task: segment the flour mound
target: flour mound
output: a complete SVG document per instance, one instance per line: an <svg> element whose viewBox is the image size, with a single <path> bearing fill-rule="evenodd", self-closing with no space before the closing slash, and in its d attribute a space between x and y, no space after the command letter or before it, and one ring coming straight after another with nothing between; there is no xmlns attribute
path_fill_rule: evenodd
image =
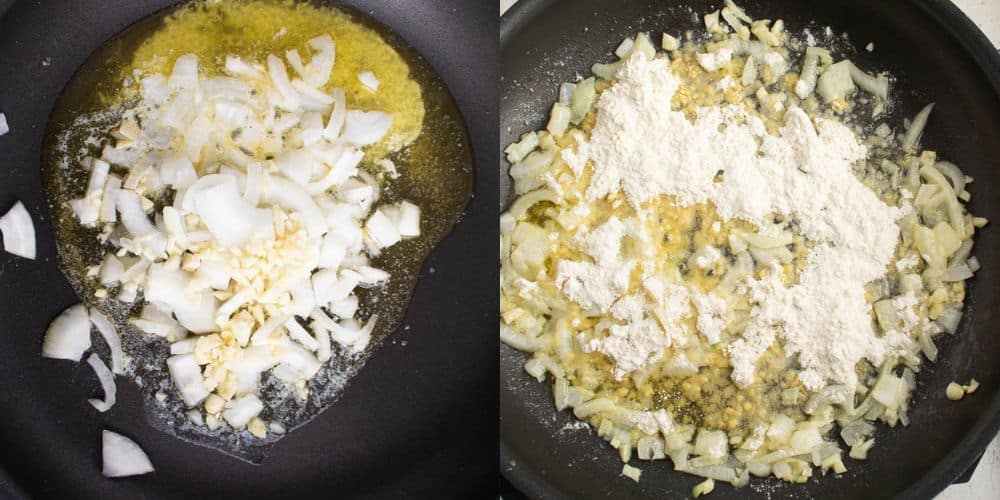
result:
<svg viewBox="0 0 1000 500"><path fill-rule="evenodd" d="M738 105L701 108L692 122L681 112L671 111L671 100L681 84L664 60L635 55L620 68L617 82L602 93L597 105L597 120L589 139L578 144L570 156L578 166L588 161L594 171L585 197L593 201L621 191L640 214L644 204L662 195L673 195L682 206L710 202L724 220L745 220L763 230L772 225L776 213L797 222L797 231L811 245L808 261L796 284L784 284L777 269L764 279L750 279L744 286L753 307L745 332L725 348L733 368L732 379L742 387L754 382L755 362L779 338L788 356L794 356L801 370L800 378L806 388L814 391L828 383L856 384L855 365L864 358L878 365L890 353L892 341L879 337L871 321L871 306L865 299L865 284L884 276L898 243L900 210L885 204L853 175L852 165L867 158L867 150L849 128L836 121L821 119L814 121L802 110L793 106L786 113L786 123L777 135L768 134L763 122ZM594 286L578 281L579 287L563 288L569 298L588 308L606 309L628 291L621 286ZM586 269L597 285L631 264L612 259L613 252L593 252L596 262ZM614 343L643 338L642 357L648 360L661 358L650 351L670 342L648 343L648 335L631 335L616 330ZM636 369L634 355L620 369ZM640 319L634 327L644 330L650 326ZM627 353L626 345L617 345L613 352Z"/></svg>

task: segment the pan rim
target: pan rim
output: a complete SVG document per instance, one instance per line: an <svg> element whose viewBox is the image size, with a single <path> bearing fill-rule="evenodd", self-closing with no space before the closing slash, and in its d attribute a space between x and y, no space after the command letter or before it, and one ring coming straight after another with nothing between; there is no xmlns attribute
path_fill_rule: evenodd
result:
<svg viewBox="0 0 1000 500"><path fill-rule="evenodd" d="M998 393L975 423L947 454L924 475L906 489L897 493L894 498L931 498L953 483L957 478L976 464L1000 429L1000 393ZM1000 99L1000 53L978 26L950 0L909 0L910 4L930 17L962 46L991 85L996 95ZM500 445L500 474L520 491L532 498L569 498L566 494L547 481L542 473L534 469L522 467L508 467L507 464L521 464L521 457L516 453L503 436L501 426ZM520 0L501 17L500 36L501 63L504 48L529 24L558 0Z"/></svg>

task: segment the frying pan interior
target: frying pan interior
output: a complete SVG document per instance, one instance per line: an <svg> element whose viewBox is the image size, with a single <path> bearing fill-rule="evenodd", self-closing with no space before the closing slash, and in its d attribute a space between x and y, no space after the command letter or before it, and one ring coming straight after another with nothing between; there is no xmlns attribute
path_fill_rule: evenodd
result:
<svg viewBox="0 0 1000 500"><path fill-rule="evenodd" d="M428 256L402 325L371 358L336 404L274 445L260 467L158 432L146 421L142 395L133 383L118 379L118 403L107 413L97 414L86 400L101 393L88 366L40 358L41 337L49 321L65 307L79 300L57 265L53 228L41 187L40 164L43 136L54 102L77 68L98 46L130 24L176 2L172 0L24 0L15 3L0 19L0 110L10 118L12 132L0 138L0 211L21 199L35 218L40 258L33 262L0 253L0 448L1 486L8 476L26 494L39 498L309 498L334 495L345 498L470 498L495 489L497 413L496 367L495 274L481 270L495 268L497 249L493 239L481 237L483 227L496 227L495 176L476 176L475 197L452 233ZM452 95L467 126L476 165L494 165L496 161L496 93L496 11L492 5L456 0L425 2L349 0L341 2L370 15L400 36L433 67ZM100 429L118 431L140 442L158 470L152 474L115 482L100 476ZM449 102L435 101L426 105L449 106Z"/></svg>
<svg viewBox="0 0 1000 500"><path fill-rule="evenodd" d="M922 143L960 166L976 180L970 187L972 213L1000 221L1000 205L997 201L1000 121L1000 60L985 38L952 4L942 0L887 1L843 0L816 2L745 0L738 3L754 18L783 18L789 31L830 26L836 33L848 33L843 54L869 70L888 71L897 77L892 89L898 103L886 120L896 128L928 102L937 102ZM1000 424L1000 339L995 334L1000 294L1000 234L991 226L977 236L975 253L984 266L972 281L960 330L953 337L940 339L941 355L937 364L925 363L919 376L908 427L880 428L867 462L847 460L848 473L815 478L802 486L755 478L747 489L717 486L713 498L736 498L767 495L771 498L887 498L895 496L928 498L955 479L982 453ZM544 127L551 102L556 101L559 83L588 74L591 63L608 61L621 39L648 30L656 41L665 29L676 36L686 30L702 28L700 16L723 6L721 1L689 0L674 3L644 0L611 3L601 0L542 0L520 4L504 17L501 28L501 145L513 142L524 132ZM555 412L549 386L536 383L521 370L525 355L503 345L501 349L501 472L519 488L535 498L682 498L700 479L674 472L669 461L638 464L644 471L638 485L620 475L622 465L615 450L591 432L567 426L574 420L568 412ZM979 392L957 403L946 400L943 393L948 382L973 378L985 382ZM501 165L501 207L512 198L505 164ZM873 54L863 49L870 41L876 45Z"/></svg>

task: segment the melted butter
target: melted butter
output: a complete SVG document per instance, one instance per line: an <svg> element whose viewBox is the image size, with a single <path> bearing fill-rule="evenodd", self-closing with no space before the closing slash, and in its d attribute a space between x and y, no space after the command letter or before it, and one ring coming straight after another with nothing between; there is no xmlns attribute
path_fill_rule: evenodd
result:
<svg viewBox="0 0 1000 500"><path fill-rule="evenodd" d="M385 140L367 151L367 160L376 160L413 142L420 133L425 113L420 84L412 78L409 65L397 51L371 27L359 22L354 15L342 10L315 6L309 3L273 0L216 0L189 4L164 18L162 26L143 41L121 69L122 78L137 74L169 74L177 57L190 53L197 54L204 75L222 74L226 55L236 54L246 61L264 63L269 53L283 58L286 50L297 49L304 61L308 61L311 49L307 40L326 34L333 38L335 45L335 63L331 78L323 90L344 89L349 108L383 111L394 115L393 127ZM357 74L370 70L381 83L375 93L360 84ZM291 77L295 71L285 63Z"/></svg>

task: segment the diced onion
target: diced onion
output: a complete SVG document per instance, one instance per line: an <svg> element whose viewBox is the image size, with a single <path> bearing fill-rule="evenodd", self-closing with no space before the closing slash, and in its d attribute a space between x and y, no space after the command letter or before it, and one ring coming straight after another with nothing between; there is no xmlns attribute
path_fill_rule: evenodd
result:
<svg viewBox="0 0 1000 500"><path fill-rule="evenodd" d="M193 354L180 354L167 357L167 364L170 375L184 402L187 407L194 407L208 396L209 392L204 384L200 367L195 360Z"/></svg>
<svg viewBox="0 0 1000 500"><path fill-rule="evenodd" d="M358 147L370 145L380 141L384 137L391 127L393 122L393 115L377 111L367 111L349 110L346 114L342 139Z"/></svg>
<svg viewBox="0 0 1000 500"><path fill-rule="evenodd" d="M930 103L923 108L913 119L902 140L902 147L905 152L912 152L919 141L935 103Z"/></svg>
<svg viewBox="0 0 1000 500"><path fill-rule="evenodd" d="M124 374L124 356L119 335L114 327L108 319L100 312L93 308L90 312L90 320L104 339L110 350L112 363L112 369L115 374Z"/></svg>
<svg viewBox="0 0 1000 500"><path fill-rule="evenodd" d="M19 201L0 218L0 231L5 251L14 255L30 259L35 259L36 253L35 229L30 215L24 205Z"/></svg>
<svg viewBox="0 0 1000 500"><path fill-rule="evenodd" d="M222 414L226 421L235 428L240 428L245 427L250 420L258 415L263 409L263 405L259 398L252 394L248 394L232 400L227 404L225 409Z"/></svg>
<svg viewBox="0 0 1000 500"><path fill-rule="evenodd" d="M148 457L138 444L126 437L105 429L102 433L102 458L103 464L102 473L105 477L114 478L146 474L155 470Z"/></svg>
<svg viewBox="0 0 1000 500"><path fill-rule="evenodd" d="M817 91L826 102L831 102L838 99L842 99L855 91L856 87L852 78L850 69L852 65L849 60L844 60L827 67L823 74L818 78L817 87Z"/></svg>
<svg viewBox="0 0 1000 500"><path fill-rule="evenodd" d="M50 358L79 361L84 353L91 347L90 330L90 320L86 308L81 304L76 304L66 309L52 321L44 337L42 348L42 356Z"/></svg>
<svg viewBox="0 0 1000 500"><path fill-rule="evenodd" d="M111 408L116 402L116 385L114 379L114 375L96 353L93 353L88 357L87 361L93 369L99 381L104 393L104 400L96 399L89 399L88 402L96 409L100 412L105 412Z"/></svg>
<svg viewBox="0 0 1000 500"><path fill-rule="evenodd" d="M364 71L366 72L359 73L358 78L361 84L366 88L374 92L379 89L380 83L373 73L369 71Z"/></svg>
<svg viewBox="0 0 1000 500"><path fill-rule="evenodd" d="M853 63L848 62L851 77L854 83L860 88L865 91L883 99L888 99L888 93L889 87L887 78L881 75L874 77L860 70Z"/></svg>

